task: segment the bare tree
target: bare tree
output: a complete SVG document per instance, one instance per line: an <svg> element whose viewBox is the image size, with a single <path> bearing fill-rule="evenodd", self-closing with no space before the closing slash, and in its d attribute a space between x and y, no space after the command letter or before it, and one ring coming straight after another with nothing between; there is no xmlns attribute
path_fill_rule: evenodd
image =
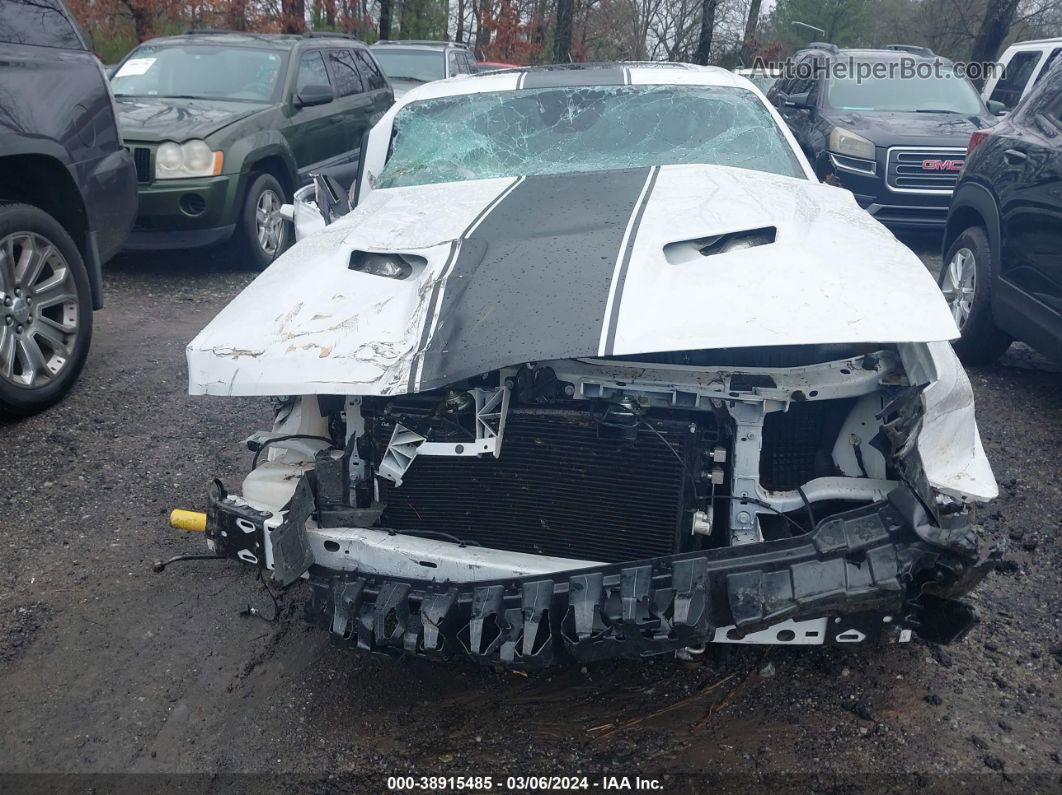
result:
<svg viewBox="0 0 1062 795"><path fill-rule="evenodd" d="M694 56L694 62L705 66L709 63L712 40L715 24L715 19L718 0L702 0L701 19L697 46Z"/></svg>
<svg viewBox="0 0 1062 795"><path fill-rule="evenodd" d="M379 29L379 39L389 39L391 35L391 0L380 0Z"/></svg>
<svg viewBox="0 0 1062 795"><path fill-rule="evenodd" d="M554 60L558 63L566 63L571 60L572 30L574 7L574 0L557 0L557 10L554 46Z"/></svg>
<svg viewBox="0 0 1062 795"><path fill-rule="evenodd" d="M991 61L997 57L1014 21L1018 10L1019 0L990 0L980 24L970 55L970 60L976 62Z"/></svg>
<svg viewBox="0 0 1062 795"><path fill-rule="evenodd" d="M743 64L747 64L750 60L752 47L756 36L762 0L751 0L742 39L741 50L741 60Z"/></svg>
<svg viewBox="0 0 1062 795"><path fill-rule="evenodd" d="M284 33L295 34L305 32L306 27L305 18L305 0L281 0L281 28Z"/></svg>

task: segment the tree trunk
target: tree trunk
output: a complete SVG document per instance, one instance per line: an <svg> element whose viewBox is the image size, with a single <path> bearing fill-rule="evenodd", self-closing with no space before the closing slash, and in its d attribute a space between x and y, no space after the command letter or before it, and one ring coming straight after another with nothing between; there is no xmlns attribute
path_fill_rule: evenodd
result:
<svg viewBox="0 0 1062 795"><path fill-rule="evenodd" d="M545 44L549 13L548 0L536 0L532 14L532 29L530 37L530 41L534 46L535 51L534 55L538 56L544 48Z"/></svg>
<svg viewBox="0 0 1062 795"><path fill-rule="evenodd" d="M138 43L143 42L150 37L151 29L150 25L151 19L151 15L146 7L136 0L121 0L121 4L128 12L133 22L135 33Z"/></svg>
<svg viewBox="0 0 1062 795"><path fill-rule="evenodd" d="M741 53L742 64L748 66L751 59L753 43L756 37L758 22L762 0L751 0L749 12L744 31Z"/></svg>
<svg viewBox="0 0 1062 795"><path fill-rule="evenodd" d="M465 0L458 0L457 9L457 23L455 35L455 40L460 43L464 43L465 29Z"/></svg>
<svg viewBox="0 0 1062 795"><path fill-rule="evenodd" d="M233 0L229 9L227 23L229 28L233 30L240 31L246 30L246 22L247 0Z"/></svg>
<svg viewBox="0 0 1062 795"><path fill-rule="evenodd" d="M697 47L693 59L694 63L708 66L713 35L715 18L718 0L702 0L702 14Z"/></svg>
<svg viewBox="0 0 1062 795"><path fill-rule="evenodd" d="M282 22L282 32L290 34L299 34L305 32L305 0L282 0L281 4Z"/></svg>
<svg viewBox="0 0 1062 795"><path fill-rule="evenodd" d="M391 0L380 0L379 39L390 39L391 31Z"/></svg>
<svg viewBox="0 0 1062 795"><path fill-rule="evenodd" d="M474 0L473 5L473 11L476 22L475 42L474 51L478 59L483 57L484 48L490 43L491 35L490 27L484 23L485 14L483 8L483 3L489 0Z"/></svg>
<svg viewBox="0 0 1062 795"><path fill-rule="evenodd" d="M970 57L970 62L985 62L995 60L1014 20L1018 6L1018 0L989 0L984 17L974 42Z"/></svg>
<svg viewBox="0 0 1062 795"><path fill-rule="evenodd" d="M568 63L571 59L572 31L574 8L574 0L557 0L557 24L555 33L554 52L554 62L559 63Z"/></svg>

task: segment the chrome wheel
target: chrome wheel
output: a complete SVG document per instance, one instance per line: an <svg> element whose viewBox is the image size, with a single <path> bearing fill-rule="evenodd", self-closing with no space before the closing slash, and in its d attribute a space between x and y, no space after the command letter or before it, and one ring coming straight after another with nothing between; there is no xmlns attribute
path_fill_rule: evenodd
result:
<svg viewBox="0 0 1062 795"><path fill-rule="evenodd" d="M278 195L272 190L267 188L259 196L256 206L256 232L258 243L263 252L270 256L275 256L280 247L284 230L284 220L280 213L282 201Z"/></svg>
<svg viewBox="0 0 1062 795"><path fill-rule="evenodd" d="M36 232L15 232L0 240L0 379L19 387L36 389L57 377L72 357L79 330L79 309L76 284L73 272L58 247Z"/></svg>
<svg viewBox="0 0 1062 795"><path fill-rule="evenodd" d="M964 247L956 251L951 261L946 265L941 284L941 290L951 310L957 326L961 331L971 312L975 294L976 260L972 250Z"/></svg>

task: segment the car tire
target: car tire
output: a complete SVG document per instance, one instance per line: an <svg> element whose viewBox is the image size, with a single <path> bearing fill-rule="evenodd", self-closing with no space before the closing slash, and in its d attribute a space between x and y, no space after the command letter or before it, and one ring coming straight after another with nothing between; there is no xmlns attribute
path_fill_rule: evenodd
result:
<svg viewBox="0 0 1062 795"><path fill-rule="evenodd" d="M292 237L289 225L279 214L280 206L289 200L279 181L270 174L259 174L252 179L244 200L237 232L237 246L242 259L251 270L262 271L286 250Z"/></svg>
<svg viewBox="0 0 1062 795"><path fill-rule="evenodd" d="M50 406L62 398L75 382L86 361L92 334L93 309L88 275L81 255L67 231L49 214L32 205L0 202L0 414L18 417L29 416Z"/></svg>
<svg viewBox="0 0 1062 795"><path fill-rule="evenodd" d="M1012 342L1012 338L995 326L991 309L991 296L996 270L985 230L977 225L963 231L950 246L945 257L938 282L960 331L961 337L952 344L962 363L973 365L989 364L997 360Z"/></svg>

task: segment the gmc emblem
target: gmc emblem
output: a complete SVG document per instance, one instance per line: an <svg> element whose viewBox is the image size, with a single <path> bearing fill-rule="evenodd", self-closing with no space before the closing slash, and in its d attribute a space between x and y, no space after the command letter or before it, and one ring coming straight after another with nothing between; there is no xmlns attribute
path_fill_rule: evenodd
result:
<svg viewBox="0 0 1062 795"><path fill-rule="evenodd" d="M963 166L963 161L950 159L946 160L932 159L926 159L922 161L922 170L927 171L960 171Z"/></svg>

